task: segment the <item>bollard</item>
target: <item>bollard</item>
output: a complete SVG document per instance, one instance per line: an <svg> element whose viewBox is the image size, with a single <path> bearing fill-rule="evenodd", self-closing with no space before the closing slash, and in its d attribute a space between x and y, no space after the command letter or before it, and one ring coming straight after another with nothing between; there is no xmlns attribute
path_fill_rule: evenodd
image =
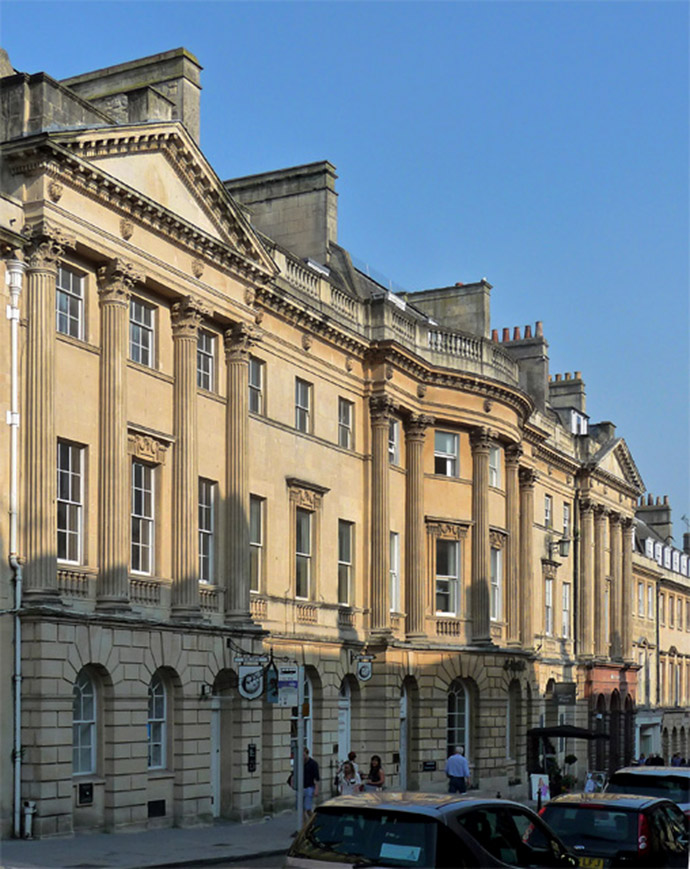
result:
<svg viewBox="0 0 690 869"><path fill-rule="evenodd" d="M26 800L23 802L24 820L24 825L23 838L29 839L33 838L32 834L33 822L33 817L36 813L36 802L31 800Z"/></svg>

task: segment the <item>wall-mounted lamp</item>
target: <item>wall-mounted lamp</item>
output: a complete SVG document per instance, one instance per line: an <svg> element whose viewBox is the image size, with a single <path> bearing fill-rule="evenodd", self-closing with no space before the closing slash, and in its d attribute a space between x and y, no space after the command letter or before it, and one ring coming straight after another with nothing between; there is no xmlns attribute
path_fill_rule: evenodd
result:
<svg viewBox="0 0 690 869"><path fill-rule="evenodd" d="M548 546L549 558L552 558L554 549L557 549L561 558L568 558L571 540L567 537L564 537L556 541L550 540L548 542Z"/></svg>
<svg viewBox="0 0 690 869"><path fill-rule="evenodd" d="M200 688L199 699L203 700L208 698L212 695L213 691L213 686L205 682L201 682Z"/></svg>

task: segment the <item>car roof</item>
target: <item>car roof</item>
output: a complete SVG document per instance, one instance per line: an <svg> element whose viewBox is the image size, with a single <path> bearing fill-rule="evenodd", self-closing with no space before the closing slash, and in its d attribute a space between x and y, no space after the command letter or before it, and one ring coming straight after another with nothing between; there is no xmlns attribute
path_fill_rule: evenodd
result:
<svg viewBox="0 0 690 869"><path fill-rule="evenodd" d="M690 767L662 766L643 765L643 766L624 767L617 770L610 776L612 778L620 774L630 774L643 776L665 774L690 778Z"/></svg>
<svg viewBox="0 0 690 869"><path fill-rule="evenodd" d="M431 793L382 791L380 792L369 792L355 795L335 797L321 804L317 809L324 808L329 809L348 806L360 808L407 812L426 815L432 817L439 817L461 809L483 808L501 805L516 807L531 812L527 807L513 801L469 796Z"/></svg>
<svg viewBox="0 0 690 869"><path fill-rule="evenodd" d="M672 802L664 798L637 795L633 794L619 794L606 792L594 793L583 793L566 794L556 797L548 803L546 807L556 804L573 804L594 807L600 807L639 810L643 810L656 804Z"/></svg>

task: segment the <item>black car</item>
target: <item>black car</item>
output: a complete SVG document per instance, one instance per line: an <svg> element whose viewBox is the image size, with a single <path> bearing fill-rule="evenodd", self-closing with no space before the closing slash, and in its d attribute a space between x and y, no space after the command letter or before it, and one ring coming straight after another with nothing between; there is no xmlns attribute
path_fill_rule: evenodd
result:
<svg viewBox="0 0 690 869"><path fill-rule="evenodd" d="M551 801L542 809L541 816L578 858L581 869L606 869L616 867L688 867L688 834L685 817L676 804L669 800L628 794L594 793L565 794Z"/></svg>
<svg viewBox="0 0 690 869"><path fill-rule="evenodd" d="M542 820L529 808L510 801L437 794L383 792L336 798L321 805L288 851L286 865L292 869L325 869L329 867L405 867L457 869L487 867L577 867L577 861Z"/></svg>

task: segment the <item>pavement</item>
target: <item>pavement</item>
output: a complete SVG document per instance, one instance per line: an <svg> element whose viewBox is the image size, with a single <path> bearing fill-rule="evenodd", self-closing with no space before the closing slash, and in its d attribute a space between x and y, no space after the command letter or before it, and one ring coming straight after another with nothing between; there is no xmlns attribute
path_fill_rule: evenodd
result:
<svg viewBox="0 0 690 869"><path fill-rule="evenodd" d="M211 826L188 828L170 828L133 832L79 834L73 837L35 840L11 839L0 841L0 869L112 869L147 869L151 867L190 867L232 862L241 867L243 860L267 857L287 852L296 826L296 813L292 811L252 823L238 823L219 819Z"/></svg>

